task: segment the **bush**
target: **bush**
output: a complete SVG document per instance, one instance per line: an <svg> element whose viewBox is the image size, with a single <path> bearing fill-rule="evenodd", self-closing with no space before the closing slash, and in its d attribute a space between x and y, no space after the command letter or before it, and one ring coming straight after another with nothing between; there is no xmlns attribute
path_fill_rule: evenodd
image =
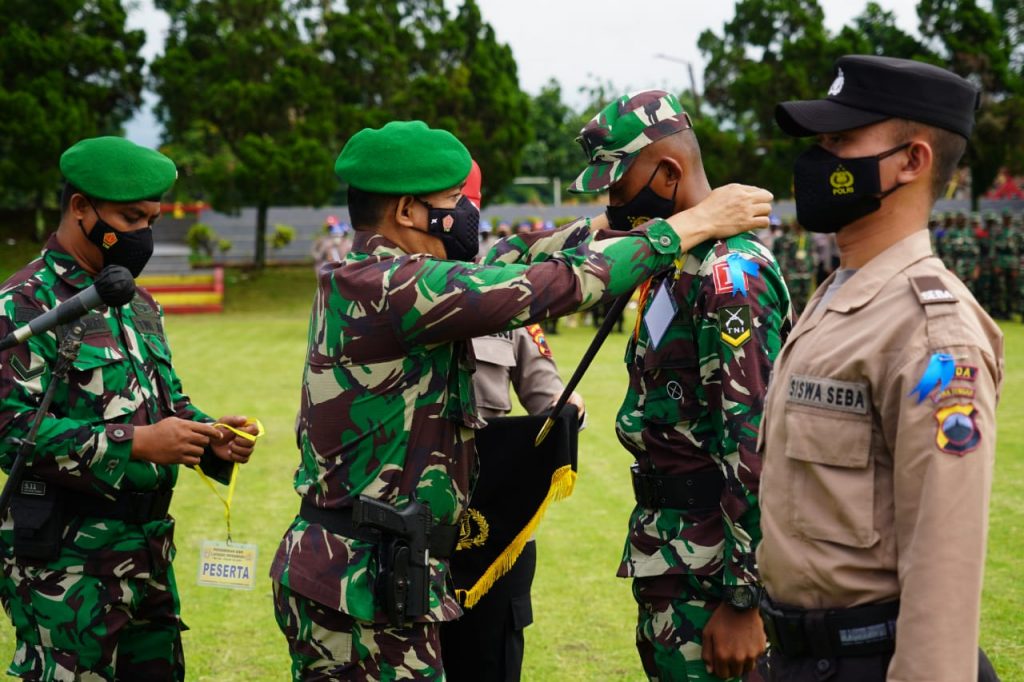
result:
<svg viewBox="0 0 1024 682"><path fill-rule="evenodd" d="M186 241L192 253L191 255L196 258L201 258L204 253L207 259L212 258L215 247L218 245L218 236L210 225L200 222L196 222L189 229L186 235Z"/></svg>
<svg viewBox="0 0 1024 682"><path fill-rule="evenodd" d="M274 231L267 239L269 246L273 249L278 249L283 248L289 244L295 239L296 233L295 229L291 226L283 224L274 224Z"/></svg>

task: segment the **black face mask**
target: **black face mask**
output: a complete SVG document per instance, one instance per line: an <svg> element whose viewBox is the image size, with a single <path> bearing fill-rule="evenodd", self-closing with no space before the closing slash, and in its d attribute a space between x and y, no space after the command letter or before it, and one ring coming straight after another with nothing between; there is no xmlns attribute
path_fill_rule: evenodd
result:
<svg viewBox="0 0 1024 682"><path fill-rule="evenodd" d="M479 230L479 212L469 199L463 196L454 209L436 208L421 199L416 199L428 207L428 234L434 235L440 238L445 249L446 258L450 260L472 261L478 254L480 245Z"/></svg>
<svg viewBox="0 0 1024 682"><path fill-rule="evenodd" d="M152 228L148 227L132 231L118 231L103 219L90 200L90 205L98 218L91 231L87 234L80 219L79 225L88 240L98 248L102 254L103 266L118 265L127 268L134 278L138 277L152 256L154 245Z"/></svg>
<svg viewBox="0 0 1024 682"><path fill-rule="evenodd" d="M817 144L802 153L796 160L794 166L794 190L798 222L809 231L821 233L835 233L845 226L878 210L882 200L903 185L899 184L883 192L880 186L879 161L910 146L908 142L874 156L847 158L838 157Z"/></svg>
<svg viewBox="0 0 1024 682"><path fill-rule="evenodd" d="M629 231L653 218L669 218L674 212L676 191L678 187L678 182L673 189L673 194L671 198L665 198L657 194L650 186L660 167L660 163L655 169L647 183L634 197L624 204L617 206L606 206L606 213L611 229L623 231Z"/></svg>

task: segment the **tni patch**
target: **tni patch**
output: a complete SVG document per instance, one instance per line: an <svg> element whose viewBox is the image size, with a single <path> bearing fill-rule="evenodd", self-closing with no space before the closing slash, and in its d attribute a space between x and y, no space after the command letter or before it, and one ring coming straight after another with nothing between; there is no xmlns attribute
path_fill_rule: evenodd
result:
<svg viewBox="0 0 1024 682"><path fill-rule="evenodd" d="M936 437L936 443L941 451L961 456L976 449L982 438L976 422L976 411L973 404L959 404L935 411L935 417L938 425Z"/></svg>
<svg viewBox="0 0 1024 682"><path fill-rule="evenodd" d="M722 340L731 347L738 348L745 344L751 338L751 317L749 304L738 306L724 306L718 309L719 326Z"/></svg>

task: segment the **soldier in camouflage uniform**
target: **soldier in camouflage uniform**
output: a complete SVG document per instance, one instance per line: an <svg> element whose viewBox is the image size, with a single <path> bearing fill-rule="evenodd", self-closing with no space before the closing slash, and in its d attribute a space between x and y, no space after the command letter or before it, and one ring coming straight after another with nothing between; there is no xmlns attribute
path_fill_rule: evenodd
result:
<svg viewBox="0 0 1024 682"><path fill-rule="evenodd" d="M950 247L949 240L951 239L954 227L952 211L941 214L940 223L936 231L933 247L935 254L942 260L944 264L951 272L954 271L953 261L950 255Z"/></svg>
<svg viewBox="0 0 1024 682"><path fill-rule="evenodd" d="M978 248L978 275L972 292L978 301L986 311L991 311L993 300L994 266L993 236L991 229L995 216L986 216L985 221L978 213L972 213L970 223Z"/></svg>
<svg viewBox="0 0 1024 682"><path fill-rule="evenodd" d="M930 216L928 224L929 235L933 252L939 255L940 243L940 218L937 213L933 212Z"/></svg>
<svg viewBox="0 0 1024 682"><path fill-rule="evenodd" d="M1009 319L1016 304L1015 298L1018 293L1018 283L1021 249L1018 235L1014 229L998 220L992 213L990 227L992 231L993 289L992 305L989 312L996 319Z"/></svg>
<svg viewBox="0 0 1024 682"><path fill-rule="evenodd" d="M23 482L42 499L16 492L0 531L0 553L3 563L0 598L16 629L17 649L7 674L33 680L184 680L180 610L172 565L174 520L166 514L180 464L201 465L207 474L225 482L232 461L246 462L253 446L212 424L213 420L190 403L174 370L159 307L147 292L139 288L130 304L118 309L100 308L81 319L85 338L66 382L57 387L51 409L42 422ZM0 290L0 336L81 292L104 265L122 265L138 275L152 251L151 225L160 214L159 199L177 177L174 163L162 155L119 138L95 138L77 143L60 158L66 180L60 227L37 258L7 280ZM63 330L35 336L0 357L0 463L9 471L16 449L7 439L26 436L42 393L53 379L51 372ZM245 417L224 417L220 422L242 428ZM21 544L24 538L35 539L35 548ZM43 518L32 518L33 507Z"/></svg>
<svg viewBox="0 0 1024 682"><path fill-rule="evenodd" d="M815 268L814 255L810 235L794 220L785 225L785 232L773 245L772 250L783 272L791 298L794 314L799 315L803 310L813 290Z"/></svg>
<svg viewBox="0 0 1024 682"><path fill-rule="evenodd" d="M702 242L677 259L674 269L650 279L642 290L637 326L625 350L629 385L615 424L619 440L636 459L632 479L636 498L618 577L633 577L633 592L638 605L637 648L646 673L651 680L733 680L751 671L764 649L765 639L757 609L758 576L753 553L760 538L758 492L761 463L755 447L763 400L774 359L791 327L791 301L774 255L750 234L726 240ZM689 118L673 95L657 90L622 96L599 113L583 128L580 139L590 163L569 190L582 194L609 190L611 227L619 229L693 205L710 192ZM639 115L653 106L658 112L653 122Z"/></svg>
<svg viewBox="0 0 1024 682"><path fill-rule="evenodd" d="M480 264L469 263L479 243L471 207L460 191L471 165L469 152L454 136L413 120L360 131L347 142L334 169L349 186L349 208L357 238L347 259L322 269L312 312L298 426L301 460L293 485L303 500L298 516L287 530L271 567L278 623L289 642L294 679L444 679L437 623L459 617L460 609L445 580L456 526L467 503L475 462L473 429L481 425L473 395L470 339L565 314L629 292L640 281L671 266L681 249L701 243L707 233L728 235L767 224L769 193L739 186L722 189L690 212L646 223L627 234L590 233L591 220L576 221L559 230L518 235L497 242ZM408 512L424 504L435 526L429 535L427 608L408 617L385 600L398 572L385 561L399 542L394 533L376 534L355 523L352 508L360 496Z"/></svg>
<svg viewBox="0 0 1024 682"><path fill-rule="evenodd" d="M980 250L973 231L967 226L966 215L962 212L957 212L955 219L954 227L944 237L945 246L944 251L946 257L942 260L952 272L974 292L976 288L979 274Z"/></svg>

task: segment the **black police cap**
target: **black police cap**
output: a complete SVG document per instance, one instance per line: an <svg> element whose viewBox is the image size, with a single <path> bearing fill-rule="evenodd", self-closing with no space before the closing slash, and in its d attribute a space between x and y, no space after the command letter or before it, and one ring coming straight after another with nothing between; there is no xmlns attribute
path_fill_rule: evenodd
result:
<svg viewBox="0 0 1024 682"><path fill-rule="evenodd" d="M945 129L969 138L974 124L974 114L980 102L979 90L968 81L942 68L912 60L863 55L846 55L836 61L836 76L825 99L783 102L775 108L775 118L782 130L793 136L804 136L848 130L872 124L891 118L902 118Z"/></svg>

